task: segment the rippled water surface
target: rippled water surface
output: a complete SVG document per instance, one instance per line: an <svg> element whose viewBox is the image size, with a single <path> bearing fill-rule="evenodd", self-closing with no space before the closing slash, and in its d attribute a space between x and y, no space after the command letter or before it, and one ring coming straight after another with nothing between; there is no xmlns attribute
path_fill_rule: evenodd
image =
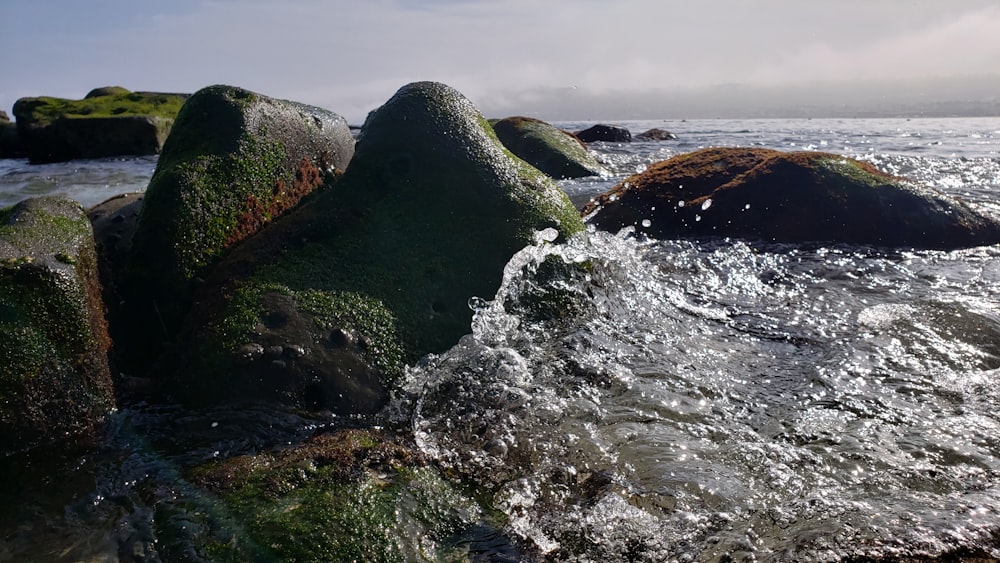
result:
<svg viewBox="0 0 1000 563"><path fill-rule="evenodd" d="M827 561L931 557L944 554L1000 558L1000 303L1000 248L986 247L949 252L758 244L744 241L647 241L623 234L591 232L560 245L543 235L509 263L498 295L468 296L476 314L468 335L452 349L412 366L386 422L412 429L420 446L454 476L491 495L508 523L506 532L526 555L554 561ZM115 415L109 443L53 461L26 460L24 474L55 464L74 478L31 483L26 494L6 491L17 510L1 512L0 561L17 561L48 546L91 560L155 560L155 531L150 523L158 501L190 495L182 471L207 460L294 442L337 422L270 410L186 412L173 407L133 405ZM560 182L578 205L654 162L705 146L761 146L784 150L813 149L853 156L969 200L989 213L1000 213L1000 119L632 122L632 134L657 126L677 133L675 142L592 145L609 172L605 177ZM31 166L22 161L0 161L0 206L46 190L68 193L91 205L120 190L143 189L156 159Z"/></svg>

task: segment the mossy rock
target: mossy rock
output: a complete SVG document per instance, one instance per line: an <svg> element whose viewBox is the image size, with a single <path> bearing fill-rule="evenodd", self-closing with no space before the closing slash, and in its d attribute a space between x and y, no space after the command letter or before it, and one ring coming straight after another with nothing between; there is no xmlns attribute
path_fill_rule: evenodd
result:
<svg viewBox="0 0 1000 563"><path fill-rule="evenodd" d="M579 139L572 135L538 119L516 116L497 120L492 126L499 140L512 152L546 174L557 179L574 178L598 175L602 173L602 167Z"/></svg>
<svg viewBox="0 0 1000 563"><path fill-rule="evenodd" d="M81 158L95 158L128 155L146 155L159 153L177 114L188 96L184 94L133 92L118 87L107 89L100 95L93 95L95 91L82 100L48 97L22 98L16 101L13 108L19 135L30 160L37 163L63 161Z"/></svg>
<svg viewBox="0 0 1000 563"><path fill-rule="evenodd" d="M315 295L333 304L356 302L355 311L371 311L378 322L366 327L340 313L320 322L325 327L311 343L301 336L290 342L316 351L333 349L335 340L368 341L364 346L347 345L350 357L341 358L363 375L364 397L385 395L404 365L428 353L444 351L470 330L472 312L467 303L472 296L491 298L499 287L505 265L516 252L535 241L536 232L548 228L563 238L584 229L574 206L551 179L505 150L474 106L458 92L444 84L424 82L407 85L366 120L351 166L332 189L322 191L258 235L245 241L211 273L198 297L199 304L179 353L186 356L178 372L181 389L196 387L200 397L237 396L242 387L231 385L232 377L242 381L260 377L254 364L240 364L242 344L270 345L262 339L287 337L282 332L265 331L268 306L258 299L248 307L234 305L245 288L277 288L290 299L283 313L289 325L315 326L317 315L303 307L302 296ZM343 412L354 402L351 389L344 386L345 401L328 399L339 395L328 388L321 406ZM289 397L281 390L302 387L298 383L274 387L281 400L312 408L320 406L310 396ZM338 361L311 366L316 372L335 373Z"/></svg>
<svg viewBox="0 0 1000 563"><path fill-rule="evenodd" d="M415 448L385 433L367 430L345 430L317 436L300 445L279 452L237 457L194 469L191 482L220 499L222 509L241 529L238 535L229 534L228 541L209 541L213 535L205 532L197 550L209 561L359 561L374 562L433 561L468 561L477 553L475 545L463 540L463 533L471 527L489 527L488 513L438 474ZM194 520L205 517L193 512L188 518Z"/></svg>
<svg viewBox="0 0 1000 563"><path fill-rule="evenodd" d="M354 140L345 119L329 111L289 101L278 100L231 86L212 86L195 93L184 106L167 141L145 196L126 266L126 307L137 316L130 328L162 327L162 338L172 339L189 307L192 285L229 247L255 233L347 167L354 150ZM134 346L138 358L149 357L149 344Z"/></svg>
<svg viewBox="0 0 1000 563"><path fill-rule="evenodd" d="M91 225L79 204L64 198L44 197L27 200L13 207L0 210L0 453L91 431L115 404L108 361L109 340L103 311Z"/></svg>
<svg viewBox="0 0 1000 563"><path fill-rule="evenodd" d="M1000 223L960 201L909 180L884 173L867 163L834 154L818 152L789 152L752 148L709 148L673 157L626 179L585 207L582 213L599 229L616 231L629 226L653 238L695 237L734 237L771 242L800 243L806 242L859 244L883 247L904 247L930 249L952 249L1000 243Z"/></svg>

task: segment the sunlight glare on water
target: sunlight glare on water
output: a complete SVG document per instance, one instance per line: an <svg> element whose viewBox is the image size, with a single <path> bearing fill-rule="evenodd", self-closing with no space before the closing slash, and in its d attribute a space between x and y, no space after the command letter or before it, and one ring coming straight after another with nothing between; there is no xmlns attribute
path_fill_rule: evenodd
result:
<svg viewBox="0 0 1000 563"><path fill-rule="evenodd" d="M420 445L462 474L497 494L499 507L512 518L511 530L557 561L586 555L594 560L712 560L720 556L789 557L811 560L909 553L932 554L989 538L1000 506L1000 493L992 486L1000 469L1000 427L991 407L1000 397L991 387L1000 361L1000 314L991 296L996 297L996 248L951 253L884 253L863 249L760 247L732 241L637 243L627 237L592 233L564 245L544 244L524 250L511 263L498 296L477 310L473 333L448 353L433 357L410 372L406 389L419 397L414 423ZM535 317L526 306L540 296L580 297L579 319ZM560 280L541 273L550 258L587 267Z"/></svg>

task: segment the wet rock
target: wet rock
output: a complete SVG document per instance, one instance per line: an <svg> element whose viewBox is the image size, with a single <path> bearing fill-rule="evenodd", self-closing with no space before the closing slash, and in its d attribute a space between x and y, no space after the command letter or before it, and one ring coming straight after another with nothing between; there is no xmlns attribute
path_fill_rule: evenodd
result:
<svg viewBox="0 0 1000 563"><path fill-rule="evenodd" d="M964 203L903 178L891 176L866 163L833 154L814 152L783 152L766 149L738 148L712 148L681 155L649 167L645 172L631 176L589 204L582 212L599 229L615 231L633 225L636 231L656 238L689 237L735 237L773 242L811 242L861 244L885 247L948 249L994 244L1000 240L1000 224Z"/></svg>
<svg viewBox="0 0 1000 563"><path fill-rule="evenodd" d="M17 125L11 121L5 112L0 111L0 158L20 158L27 155L17 131Z"/></svg>
<svg viewBox="0 0 1000 563"><path fill-rule="evenodd" d="M86 212L93 229L98 261L98 268L111 336L113 342L128 342L128 335L122 332L128 330L123 322L121 286L125 267L125 261L131 248L132 240L142 206L144 195L138 191L115 196L91 208Z"/></svg>
<svg viewBox="0 0 1000 563"><path fill-rule="evenodd" d="M179 114L147 190L127 261L126 307L133 314L128 331L141 337L144 327L162 327L168 339L174 336L190 304L192 290L202 274L229 247L263 228L348 165L355 144L345 120L332 112L293 102L278 100L230 86L210 86L192 95ZM127 343L135 361L142 362L154 355L162 337L158 333L155 338Z"/></svg>
<svg viewBox="0 0 1000 563"><path fill-rule="evenodd" d="M197 389L198 398L230 399L237 392L310 408L329 409L342 414L367 414L382 408L406 361L447 349L470 330L472 312L467 305L470 295L492 296L499 287L504 266L516 251L533 242L536 231L550 228L562 238L583 229L583 223L563 192L546 176L504 150L472 103L446 85L425 82L407 85L366 120L352 164L333 190L325 190L235 249L204 283L186 337L196 351L177 372L184 380L180 388ZM249 338L263 346L297 344L311 351L300 358L289 358L281 377L251 369L234 369L222 360Z"/></svg>
<svg viewBox="0 0 1000 563"><path fill-rule="evenodd" d="M241 456L196 468L190 477L195 486L214 495L218 511L225 515L227 530L221 530L221 517L181 506L173 507L187 516L179 521L202 531L193 541L198 552L211 549L217 560L330 561L452 561L483 560L484 555L505 547L511 558L495 560L521 561L516 550L487 519L486 511L444 479L411 443L391 434L369 430L344 430L315 436L304 443L278 452ZM231 540L217 545L205 545L222 532ZM234 525L242 532L232 536Z"/></svg>
<svg viewBox="0 0 1000 563"><path fill-rule="evenodd" d="M577 138L586 143L601 141L618 143L631 142L632 138L631 132L627 128L615 125L597 124L586 129L575 132Z"/></svg>
<svg viewBox="0 0 1000 563"><path fill-rule="evenodd" d="M638 134L635 138L636 140L647 141L663 141L676 139L678 137L671 132L657 128L653 128Z"/></svg>
<svg viewBox="0 0 1000 563"><path fill-rule="evenodd" d="M573 178L598 175L603 169L581 141L572 135L538 119L517 116L502 119L491 124L496 135L506 148L517 156L548 175L556 179Z"/></svg>
<svg viewBox="0 0 1000 563"><path fill-rule="evenodd" d="M90 434L115 404L108 361L109 338L103 310L91 224L78 203L63 198L45 197L26 200L13 207L0 210L0 454L69 436Z"/></svg>
<svg viewBox="0 0 1000 563"><path fill-rule="evenodd" d="M17 121L19 136L31 161L40 163L64 161L79 158L95 158L111 156L156 154L160 152L176 115L188 95L144 92L131 92L119 86L93 90L83 101L49 97L20 98L14 105L13 112Z"/></svg>

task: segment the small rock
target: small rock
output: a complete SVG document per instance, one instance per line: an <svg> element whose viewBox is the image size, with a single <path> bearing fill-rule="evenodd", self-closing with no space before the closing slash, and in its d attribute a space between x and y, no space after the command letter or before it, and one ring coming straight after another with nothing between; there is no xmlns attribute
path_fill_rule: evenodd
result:
<svg viewBox="0 0 1000 563"><path fill-rule="evenodd" d="M257 343L249 343L240 347L237 353L237 359L242 364L248 364L262 357L265 353L263 346Z"/></svg>

